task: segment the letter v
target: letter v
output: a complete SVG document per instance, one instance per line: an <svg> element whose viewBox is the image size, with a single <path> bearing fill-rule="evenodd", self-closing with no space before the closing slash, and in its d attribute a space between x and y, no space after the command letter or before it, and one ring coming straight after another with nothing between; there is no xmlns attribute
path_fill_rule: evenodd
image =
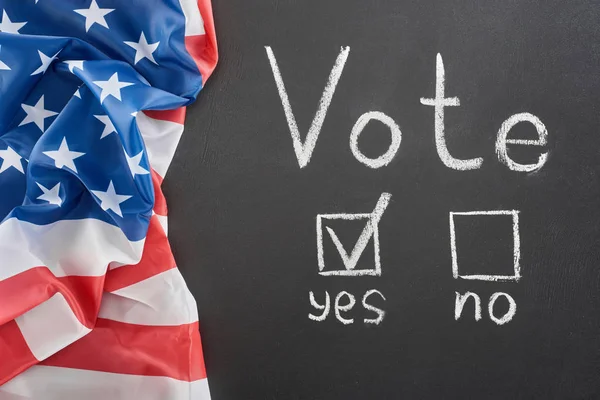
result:
<svg viewBox="0 0 600 400"><path fill-rule="evenodd" d="M301 141L299 130L289 100L277 62L273 52L270 46L265 46L266 51L269 59L279 94L281 99L287 121L292 137L294 149L300 168L305 167L309 162L330 104L337 85L343 71L351 47L342 47L329 76L317 110L304 142Z"/></svg>

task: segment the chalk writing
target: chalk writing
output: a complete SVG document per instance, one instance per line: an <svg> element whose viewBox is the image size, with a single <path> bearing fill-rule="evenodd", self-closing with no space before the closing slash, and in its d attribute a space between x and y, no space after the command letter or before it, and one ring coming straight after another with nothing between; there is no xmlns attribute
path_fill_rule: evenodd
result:
<svg viewBox="0 0 600 400"><path fill-rule="evenodd" d="M316 316L312 314L308 314L310 319L316 321L324 321L329 313L330 309L330 300L329 293L325 291L325 305L321 305L316 302L314 295L311 290L309 293L309 298L311 305L315 308L319 310L323 310L323 312L320 316Z"/></svg>
<svg viewBox="0 0 600 400"><path fill-rule="evenodd" d="M300 168L304 167L309 163L319 135L328 109L347 60L350 49L349 47L342 47L331 71L316 112L310 127L304 143L302 142L296 121L275 56L270 46L265 47L267 53L284 110L286 118L292 137L294 149Z"/></svg>
<svg viewBox="0 0 600 400"><path fill-rule="evenodd" d="M520 113L509 117L502 125L497 135L496 150L499 160L509 167L512 171L527 172L532 172L540 169L546 163L548 153L541 153L537 163L525 165L514 162L508 155L506 144L512 144L536 146L545 146L547 143L547 131L545 126L539 118L529 113ZM535 126L539 138L537 140L507 139L507 136L512 127L520 122L528 122Z"/></svg>
<svg viewBox="0 0 600 400"><path fill-rule="evenodd" d="M499 326L511 321L516 313L516 302L509 294L502 292L497 292L492 294L488 303L488 312L490 320L491 320ZM481 299L479 295L472 292L467 292L461 295L459 292L455 292L455 320L459 320L461 317L466 303L469 298L473 298L474 310L474 318L476 322L482 319L481 311ZM496 302L500 297L505 297L509 304L509 309L503 316L499 318L494 315L494 306Z"/></svg>
<svg viewBox="0 0 600 400"><path fill-rule="evenodd" d="M521 275L520 261L521 253L519 226L519 210L493 210L486 211L449 212L450 252L453 278L471 281L475 280L493 282L519 282ZM382 271L381 264L379 236L379 223L391 199L391 194L383 192L371 213L350 213L316 214L316 225L318 274L324 276L381 276ZM459 253L455 223L455 217L483 218L490 216L509 216L512 226L513 258L513 275L487 274L460 274ZM292 140L293 147L299 167L305 168L311 159L326 116L349 55L350 47L342 47L331 70L309 129L303 142L276 58L270 46L265 46L266 51ZM349 137L350 150L357 161L372 169L378 169L389 165L399 151L402 140L402 130L393 118L379 111L369 111L362 114L354 124ZM539 117L527 112L521 112L511 116L502 123L496 137L495 150L499 161L512 171L530 173L540 170L548 160L548 151L541 150L536 163L524 164L514 161L508 154L508 145L532 146L541 148L548 145L548 130ZM480 169L484 161L482 157L460 159L451 155L447 147L445 119L445 107L460 107L460 99L456 96L446 97L446 73L442 55L437 53L435 67L435 96L430 98L420 97L420 104L433 107L434 115L434 134L437 153L442 163L450 169L464 171ZM351 313L356 304L356 296L346 291L340 291L335 297L333 303L327 290L322 304L315 299L314 293L309 291L309 302L317 312L308 314L310 320L321 322L325 321L333 308L336 320L345 325L352 325L355 321ZM376 158L366 156L359 147L358 141L369 123L374 120L380 122L389 129L391 141L386 151ZM489 319L498 325L509 323L516 314L516 301L506 292L495 292L488 301ZM366 221L358 239L349 253L332 226L326 226L327 222L336 220L352 221L357 220ZM475 322L482 319L481 297L476 293L468 291L463 294L455 291L454 317L458 322L471 298L473 303ZM385 311L368 303L370 296L376 295L386 302L385 296L378 290L370 289L364 295L361 302L364 309L375 314L375 318L364 318L364 324L379 325L385 317ZM325 229L343 264L343 269L326 269L323 227ZM521 139L508 137L512 128L520 122L529 122L537 131L537 139ZM356 268L371 238L373 239L373 268ZM508 303L508 310L501 317L494 314L494 305L503 297Z"/></svg>
<svg viewBox="0 0 600 400"><path fill-rule="evenodd" d="M474 313L475 311L474 317L477 322L481 319L481 301L480 297L476 293L466 292L463 296L459 292L455 292L456 295L455 300L455 320L457 320L461 317L464 307L466 303L469 298L473 298L474 306Z"/></svg>
<svg viewBox="0 0 600 400"><path fill-rule="evenodd" d="M364 114L359 118L352 129L350 137L350 147L353 154L357 160L371 168L376 169L388 165L393 159L400 146L402 134L399 127L393 119L383 113L375 111L371 111ZM386 125L390 130L391 137L392 141L386 153L375 159L368 158L358 149L358 138L367 124L372 120L376 120Z"/></svg>
<svg viewBox="0 0 600 400"><path fill-rule="evenodd" d="M354 306L356 302L354 296L346 291L342 291L336 296L335 303L335 314L337 319L342 323L346 325L354 323L354 319L347 319L341 316L341 312L346 312L351 310ZM343 296L346 296L348 299L348 303L344 305L341 305L340 302Z"/></svg>
<svg viewBox="0 0 600 400"><path fill-rule="evenodd" d="M490 298L488 305L488 310L490 318L494 322L499 325L502 325L512 320L516 312L516 302L508 293L498 292L493 294ZM494 315L493 308L496 301L500 296L504 297L508 300L509 304L509 310L505 314L505 315L500 318L498 318Z"/></svg>
<svg viewBox="0 0 600 400"><path fill-rule="evenodd" d="M304 142L302 141L299 130L275 56L270 46L265 46L266 51L291 135L295 154L300 168L307 166L310 161L328 110L350 52L350 47L342 47L331 71ZM386 166L392 161L399 149L402 135L399 127L393 118L378 111L369 111L360 116L354 125L350 134L350 148L355 158L368 167L376 169ZM511 116L503 122L498 132L495 147L498 160L512 170L518 172L531 172L541 169L546 162L549 152L542 152L535 164L519 164L508 156L507 145L547 146L548 131L539 118L529 112L522 112ZM445 69L442 55L438 52L436 59L435 98L420 98L420 104L434 107L434 133L437 152L440 159L445 166L452 169L462 171L480 169L484 158L459 159L452 156L447 148L445 126L445 107L460 107L460 100L457 96L445 97ZM379 157L373 159L365 156L358 147L358 138L368 123L374 119L384 124L390 129L392 141L387 151ZM507 136L512 127L520 122L529 122L535 126L539 138L534 140L516 139L508 139Z"/></svg>
<svg viewBox="0 0 600 400"><path fill-rule="evenodd" d="M445 98L445 71L442 56L438 53L436 59L436 87L435 98L421 98L421 104L434 107L434 125L436 145L437 151L440 159L447 167L458 170L470 170L480 168L483 162L483 158L477 158L466 160L462 160L452 157L447 148L445 139L444 108L451 106L459 106L460 104L458 97Z"/></svg>
<svg viewBox="0 0 600 400"><path fill-rule="evenodd" d="M386 312L379 308L375 307L371 305L366 302L369 296L373 294L378 294L383 300L387 300L382 293L375 289L371 290L367 291L363 297L362 301L363 307L367 310L375 312L377 314L377 318L371 319L367 318L363 319L365 324L372 324L379 325L383 320Z"/></svg>
<svg viewBox="0 0 600 400"><path fill-rule="evenodd" d="M349 318L347 314L353 309L356 304L356 300L354 295L346 291L341 291L336 295L334 305L334 312L336 320L345 325L350 325L354 323L354 318ZM376 314L377 318L364 318L363 321L365 325L373 324L378 325L382 322L385 316L385 311L368 303L367 301L371 295L377 294L385 301L384 295L376 289L372 289L365 292L361 301L363 308ZM309 319L318 322L325 321L330 312L330 294L325 290L325 304L322 305L317 302L312 291L309 291L309 299L311 306L318 310L322 310L321 315L308 314ZM342 303L344 298L347 298L347 302Z"/></svg>

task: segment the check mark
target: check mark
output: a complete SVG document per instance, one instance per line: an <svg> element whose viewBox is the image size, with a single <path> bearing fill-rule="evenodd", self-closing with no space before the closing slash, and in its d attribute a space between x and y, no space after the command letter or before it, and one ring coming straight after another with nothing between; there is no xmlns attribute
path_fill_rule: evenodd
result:
<svg viewBox="0 0 600 400"><path fill-rule="evenodd" d="M382 216L388 205L392 195L388 193L382 193L373 211L368 216L367 222L349 255L333 229L326 227L327 230L342 260L346 270L354 270L369 241L373 235ZM346 218L341 214L340 219L355 219L353 215L348 214Z"/></svg>

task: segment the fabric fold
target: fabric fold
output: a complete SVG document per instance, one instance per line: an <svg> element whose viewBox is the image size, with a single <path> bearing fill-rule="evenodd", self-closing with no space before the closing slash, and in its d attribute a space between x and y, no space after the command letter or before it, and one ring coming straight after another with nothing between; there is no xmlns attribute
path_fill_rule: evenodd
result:
<svg viewBox="0 0 600 400"><path fill-rule="evenodd" d="M195 302L173 259L166 232L167 206L160 187L182 133L186 106L193 102L215 68L218 54L210 0L150 0L128 4L118 0L45 0L39 1L0 1L0 203L0 399L179 399L209 399Z"/></svg>

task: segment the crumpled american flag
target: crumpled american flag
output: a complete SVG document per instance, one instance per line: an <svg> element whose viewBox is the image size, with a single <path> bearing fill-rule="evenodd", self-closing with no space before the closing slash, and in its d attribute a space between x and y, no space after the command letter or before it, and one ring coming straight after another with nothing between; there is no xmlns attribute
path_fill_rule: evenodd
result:
<svg viewBox="0 0 600 400"><path fill-rule="evenodd" d="M0 221L0 400L27 399L110 399L145 400L210 399L202 354L196 305L174 261L167 238L166 205L160 186L183 130L185 106L193 102L217 63L217 50L210 0L0 0Z"/></svg>

